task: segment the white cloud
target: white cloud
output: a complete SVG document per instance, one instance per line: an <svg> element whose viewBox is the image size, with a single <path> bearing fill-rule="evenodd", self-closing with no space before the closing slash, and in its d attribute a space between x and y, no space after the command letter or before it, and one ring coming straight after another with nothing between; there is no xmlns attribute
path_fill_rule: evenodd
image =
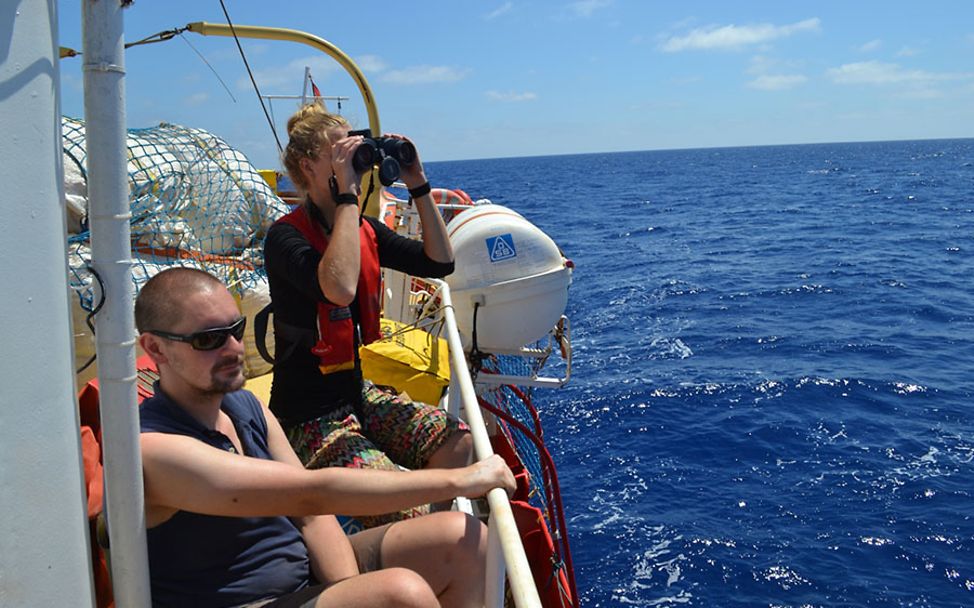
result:
<svg viewBox="0 0 974 608"><path fill-rule="evenodd" d="M838 67L828 69L826 73L836 84L854 84L877 85L902 84L925 84L935 82L955 80L962 80L974 78L974 73L937 73L920 70L912 70L903 68L897 64L886 63L875 61L868 61L845 64Z"/></svg>
<svg viewBox="0 0 974 608"><path fill-rule="evenodd" d="M484 20L491 20L503 15L511 11L513 7L513 2L505 2L499 7L493 11L484 16Z"/></svg>
<svg viewBox="0 0 974 608"><path fill-rule="evenodd" d="M201 92L188 96L185 100L186 105L193 106L199 106L203 105L208 102L210 98L209 94L205 92Z"/></svg>
<svg viewBox="0 0 974 608"><path fill-rule="evenodd" d="M266 55L270 50L270 45L266 42L260 41L252 44L248 44L246 52L248 56L257 56ZM239 52L234 45L226 50L233 57L239 59Z"/></svg>
<svg viewBox="0 0 974 608"><path fill-rule="evenodd" d="M776 66L779 62L772 58L765 55L755 55L751 57L746 73L753 75L760 75L765 74Z"/></svg>
<svg viewBox="0 0 974 608"><path fill-rule="evenodd" d="M598 10L608 7L612 3L611 0L578 0L569 4L569 8L572 13L577 16L586 18L590 17Z"/></svg>
<svg viewBox="0 0 974 608"><path fill-rule="evenodd" d="M372 72L382 72L388 67L381 57L374 55L362 55L355 59L356 63L363 71Z"/></svg>
<svg viewBox="0 0 974 608"><path fill-rule="evenodd" d="M687 17L669 25L667 29L670 31L676 31L691 27L694 24L699 20L695 17Z"/></svg>
<svg viewBox="0 0 974 608"><path fill-rule="evenodd" d="M765 55L756 55L751 58L748 68L744 71L754 78L745 85L751 88L760 90L773 91L790 89L805 83L808 79L804 75L792 73L780 73L786 70L790 71L800 67L791 62L784 62Z"/></svg>
<svg viewBox="0 0 974 608"><path fill-rule="evenodd" d="M492 90L486 92L486 96L489 100L503 102L517 102L532 101L537 99L536 93L532 92L524 92L520 93L511 91L507 92L500 92Z"/></svg>
<svg viewBox="0 0 974 608"><path fill-rule="evenodd" d="M804 83L808 80L804 75L762 75L747 83L748 87L761 90L767 90L769 91L791 89Z"/></svg>
<svg viewBox="0 0 974 608"><path fill-rule="evenodd" d="M879 49L882 45L882 41L878 39L874 39L860 46L858 50L861 52L867 53L875 51Z"/></svg>
<svg viewBox="0 0 974 608"><path fill-rule="evenodd" d="M911 99L926 100L943 98L945 96L942 90L927 88L919 88L917 89L910 89L896 94L895 96L900 98Z"/></svg>
<svg viewBox="0 0 974 608"><path fill-rule="evenodd" d="M665 52L679 52L689 50L735 50L745 46L759 44L786 37L799 32L810 31L819 31L821 21L817 18L811 18L793 24L778 26L771 24L760 24L745 26L730 25L720 26L715 25L695 29L683 36L673 36L665 40L660 47Z"/></svg>
<svg viewBox="0 0 974 608"><path fill-rule="evenodd" d="M654 112L663 111L682 110L688 107L686 102L672 100L662 101L658 100L646 101L637 101L628 105L627 110L634 112Z"/></svg>
<svg viewBox="0 0 974 608"><path fill-rule="evenodd" d="M326 76L341 69L335 61L323 55L313 55L307 57L294 59L285 66L265 69L254 72L254 77L261 89L262 94L276 94L299 93L303 87L304 67L310 68L313 77L320 87ZM253 87L249 77L242 77L237 82L237 88L241 90L249 90Z"/></svg>
<svg viewBox="0 0 974 608"><path fill-rule="evenodd" d="M910 57L918 55L921 52L918 50L908 46L900 49L896 54L896 56L901 57Z"/></svg>
<svg viewBox="0 0 974 608"><path fill-rule="evenodd" d="M461 69L448 66L437 66L419 65L387 72L381 78L382 82L401 85L413 85L437 83L454 82L461 80L471 71L465 68Z"/></svg>

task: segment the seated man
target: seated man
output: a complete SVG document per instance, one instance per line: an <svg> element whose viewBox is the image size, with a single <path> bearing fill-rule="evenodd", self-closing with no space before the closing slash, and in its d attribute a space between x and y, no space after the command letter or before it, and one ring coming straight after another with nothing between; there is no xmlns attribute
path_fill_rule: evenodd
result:
<svg viewBox="0 0 974 608"><path fill-rule="evenodd" d="M304 470L275 417L250 393L242 389L243 331L245 322L229 292L218 279L198 269L176 268L161 272L145 284L137 298L135 311L141 346L157 364L160 376L154 395L141 406L141 436L151 588L154 606L343 606L479 606L483 603L486 529L479 521L457 512L441 512L371 529L347 538L332 513L373 515L458 496L479 496L494 488L514 489L512 473L497 456L467 467L403 472L338 468Z"/></svg>

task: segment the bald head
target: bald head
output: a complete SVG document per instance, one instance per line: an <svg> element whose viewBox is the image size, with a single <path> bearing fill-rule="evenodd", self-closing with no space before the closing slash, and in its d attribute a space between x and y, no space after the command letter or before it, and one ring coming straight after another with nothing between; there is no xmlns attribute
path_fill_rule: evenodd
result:
<svg viewBox="0 0 974 608"><path fill-rule="evenodd" d="M141 333L151 330L169 331L177 324L184 313L183 303L195 294L216 292L226 288L221 281L207 272L193 268L173 267L162 271L147 281L140 291L135 303L135 320L137 329Z"/></svg>

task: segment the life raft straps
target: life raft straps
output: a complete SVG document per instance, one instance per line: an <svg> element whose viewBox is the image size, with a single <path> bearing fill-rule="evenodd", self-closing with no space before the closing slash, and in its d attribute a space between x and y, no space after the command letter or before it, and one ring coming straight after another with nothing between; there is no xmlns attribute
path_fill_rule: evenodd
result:
<svg viewBox="0 0 974 608"><path fill-rule="evenodd" d="M286 344L284 351L277 356L271 356L266 346L266 336L268 324L268 318L273 312L273 302L269 303L254 316L254 339L256 348L263 359L273 365L285 361L294 353L296 349L304 345L305 350L309 350L316 340L315 331L290 325L276 319L274 320L275 344Z"/></svg>
<svg viewBox="0 0 974 608"><path fill-rule="evenodd" d="M275 363L274 358L269 353L266 347L266 335L269 315L273 312L273 303L268 303L265 307L260 310L254 317L255 346L263 359L272 365Z"/></svg>

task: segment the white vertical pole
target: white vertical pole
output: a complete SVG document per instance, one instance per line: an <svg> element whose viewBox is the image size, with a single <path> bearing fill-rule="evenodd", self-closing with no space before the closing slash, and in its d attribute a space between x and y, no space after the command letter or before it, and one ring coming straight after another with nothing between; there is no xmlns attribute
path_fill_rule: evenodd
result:
<svg viewBox="0 0 974 608"><path fill-rule="evenodd" d="M83 4L84 96L92 256L92 265L104 284L104 306L96 317L96 334L106 487L105 503L110 544L113 586L116 606L123 608L150 606L150 599L138 417L135 366L134 287L131 268L129 193L126 166L126 153L123 14L121 0L85 0Z"/></svg>
<svg viewBox="0 0 974 608"><path fill-rule="evenodd" d="M0 117L0 164L3 168L3 235L0 241L0 305L4 318L0 326L3 361L0 365L0 561L0 606L93 606L94 600L77 404L75 394L67 273L60 115L56 0L20 0L0 8L0 38L4 52L0 65L0 97L4 105Z"/></svg>

